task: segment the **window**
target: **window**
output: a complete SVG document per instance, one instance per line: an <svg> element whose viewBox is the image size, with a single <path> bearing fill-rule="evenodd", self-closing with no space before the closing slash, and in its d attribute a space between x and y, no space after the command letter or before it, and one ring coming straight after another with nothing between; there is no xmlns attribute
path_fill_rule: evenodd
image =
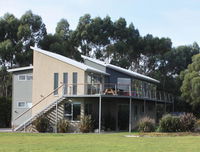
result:
<svg viewBox="0 0 200 152"><path fill-rule="evenodd" d="M33 79L32 75L26 75L27 82L28 81L29 81Z"/></svg>
<svg viewBox="0 0 200 152"><path fill-rule="evenodd" d="M76 95L77 93L77 72L73 72L73 95Z"/></svg>
<svg viewBox="0 0 200 152"><path fill-rule="evenodd" d="M81 104L79 103L65 103L64 108L64 113L65 117L69 120L78 121L80 120L80 118Z"/></svg>
<svg viewBox="0 0 200 152"><path fill-rule="evenodd" d="M138 108L136 104L134 107L134 116L137 116L138 112Z"/></svg>
<svg viewBox="0 0 200 152"><path fill-rule="evenodd" d="M54 73L54 95L58 95L58 88L57 90L58 86L58 73Z"/></svg>
<svg viewBox="0 0 200 152"><path fill-rule="evenodd" d="M31 81L32 79L32 74L21 74L19 75L18 76L18 80L21 81Z"/></svg>
<svg viewBox="0 0 200 152"><path fill-rule="evenodd" d="M141 113L144 113L145 109L144 105L142 105L141 108Z"/></svg>
<svg viewBox="0 0 200 152"><path fill-rule="evenodd" d="M18 80L21 81L26 81L26 75L24 74L22 75L18 75Z"/></svg>
<svg viewBox="0 0 200 152"><path fill-rule="evenodd" d="M68 87L68 73L63 73L63 85L64 83L63 88L63 94L66 95L68 91L67 89Z"/></svg>
<svg viewBox="0 0 200 152"><path fill-rule="evenodd" d="M85 103L85 115L91 115L92 113L92 104L91 103L87 103L86 105Z"/></svg>
<svg viewBox="0 0 200 152"><path fill-rule="evenodd" d="M20 101L18 102L17 103L17 107L20 108L26 108L26 102L24 101Z"/></svg>
<svg viewBox="0 0 200 152"><path fill-rule="evenodd" d="M129 91L129 87L131 84L131 79L129 78L118 78L117 80L118 84L118 88L124 91Z"/></svg>
<svg viewBox="0 0 200 152"><path fill-rule="evenodd" d="M73 120L77 121L80 120L80 109L81 111L80 107L81 108L80 104L73 104Z"/></svg>

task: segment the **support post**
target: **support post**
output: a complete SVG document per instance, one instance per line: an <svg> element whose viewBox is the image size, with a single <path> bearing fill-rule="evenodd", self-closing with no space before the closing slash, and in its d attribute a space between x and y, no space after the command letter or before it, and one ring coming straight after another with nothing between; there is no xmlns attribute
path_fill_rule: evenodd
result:
<svg viewBox="0 0 200 152"><path fill-rule="evenodd" d="M132 124L132 116L131 118L132 112L132 100L130 96L129 109L129 131L131 134Z"/></svg>
<svg viewBox="0 0 200 152"><path fill-rule="evenodd" d="M115 83L115 95L117 95L117 87Z"/></svg>
<svg viewBox="0 0 200 152"><path fill-rule="evenodd" d="M165 107L165 111L164 109L166 115L166 93L164 91L164 97Z"/></svg>
<svg viewBox="0 0 200 152"><path fill-rule="evenodd" d="M59 132L57 130L58 118L58 101L56 101L56 120L55 129L55 133Z"/></svg>
<svg viewBox="0 0 200 152"><path fill-rule="evenodd" d="M157 101L155 101L155 119L157 123Z"/></svg>
<svg viewBox="0 0 200 152"><path fill-rule="evenodd" d="M26 132L26 123L24 121L24 132Z"/></svg>
<svg viewBox="0 0 200 152"><path fill-rule="evenodd" d="M101 98L101 94L99 97L99 130L98 130L100 134L101 132L101 113L102 115L101 110L102 103Z"/></svg>

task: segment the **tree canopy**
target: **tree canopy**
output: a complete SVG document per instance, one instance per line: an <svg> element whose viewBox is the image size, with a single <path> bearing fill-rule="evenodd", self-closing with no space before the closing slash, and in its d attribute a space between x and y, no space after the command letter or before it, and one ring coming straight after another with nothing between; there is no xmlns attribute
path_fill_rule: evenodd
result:
<svg viewBox="0 0 200 152"><path fill-rule="evenodd" d="M181 88L181 95L185 101L189 103L193 106L199 106L200 104L200 71L200 54L198 54L194 56L193 55L192 62L185 71L182 72L180 76L183 81Z"/></svg>

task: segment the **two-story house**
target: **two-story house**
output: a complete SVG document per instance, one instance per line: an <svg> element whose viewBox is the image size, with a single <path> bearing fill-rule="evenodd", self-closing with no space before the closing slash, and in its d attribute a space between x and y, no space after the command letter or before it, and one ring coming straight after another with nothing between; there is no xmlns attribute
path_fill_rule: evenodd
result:
<svg viewBox="0 0 200 152"><path fill-rule="evenodd" d="M164 92L159 92L156 86L159 82L159 81L144 75L109 64L103 62L95 59L84 56L82 56L84 63L81 63L61 55L37 48L31 47L33 50L33 66L11 69L8 71L13 73L13 87L12 124L15 131L26 130L37 117L44 114L48 115L49 119L56 125L59 119L68 119L71 123L71 127L73 131L78 131L78 125L81 118L85 115L91 115L95 122L94 126L99 132L102 130L128 130L130 131L136 126L139 119L145 116L156 118L156 106L158 103L167 104L171 104L173 100L172 96Z"/></svg>

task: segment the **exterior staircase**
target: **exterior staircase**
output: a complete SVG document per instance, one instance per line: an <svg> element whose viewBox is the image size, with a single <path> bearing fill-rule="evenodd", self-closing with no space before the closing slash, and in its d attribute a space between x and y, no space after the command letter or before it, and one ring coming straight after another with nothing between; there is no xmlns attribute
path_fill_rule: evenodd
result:
<svg viewBox="0 0 200 152"><path fill-rule="evenodd" d="M45 114L47 115L47 117L50 121L50 123L55 125L58 120L58 119L62 118L64 114L63 115L64 109L63 111L64 106L62 104L62 100L63 102L66 98L67 97L63 96L59 98L44 108L42 109L37 113L28 119L26 121L15 128L14 127L13 131L26 131L26 130L33 122L35 120L39 117ZM22 117L26 112L26 111L21 115ZM33 107L30 109L27 110L31 110Z"/></svg>

